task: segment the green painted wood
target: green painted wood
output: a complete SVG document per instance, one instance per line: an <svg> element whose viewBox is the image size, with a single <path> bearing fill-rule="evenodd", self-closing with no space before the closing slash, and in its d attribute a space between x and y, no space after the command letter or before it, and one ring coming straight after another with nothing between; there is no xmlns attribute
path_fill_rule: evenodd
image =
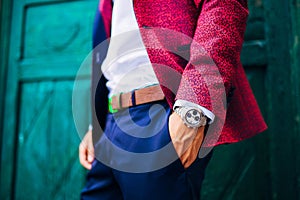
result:
<svg viewBox="0 0 300 200"><path fill-rule="evenodd" d="M1 46L0 51L0 144L2 144L3 134L3 126L4 114L5 88L6 84L7 66L8 59L9 41L10 36L11 10L12 4L11 6L11 1L0 1L0 42ZM0 153L0 173L1 171L1 166L2 160L1 151ZM1 172L0 174L0 181L1 179Z"/></svg>
<svg viewBox="0 0 300 200"><path fill-rule="evenodd" d="M296 1L292 1L290 9L291 9L291 13L293 17L292 20L293 31L291 32L293 33L292 42L291 55L293 59L292 63L291 82L294 88L292 91L291 95L293 96L295 102L294 107L295 110L297 114L296 115L294 119L295 124L293 127L293 137L295 138L294 143L294 147L297 147L296 148L300 146L300 106L300 82L299 78L300 74L300 1L298 0L294 0ZM295 195L297 199L300 199L300 155L299 153L295 153L296 171L296 195Z"/></svg>
<svg viewBox="0 0 300 200"><path fill-rule="evenodd" d="M20 124L20 128L18 138L18 156L17 160L15 198L18 199L28 199L33 193L35 199L51 199L77 199L83 186L83 180L85 174L78 160L78 145L80 138L71 119L72 113L72 108L70 105L73 87L73 81L45 82L41 83L27 83L22 85L22 91ZM84 96L88 101L89 81L85 81L85 91ZM88 125L88 118L83 116L82 121Z"/></svg>
<svg viewBox="0 0 300 200"><path fill-rule="evenodd" d="M241 143L228 146L222 146L215 148L213 158L210 163L207 170L206 177L202 191L202 199L233 199L233 197L237 191L241 184L249 172L249 168L252 168L254 159L252 153L250 153L251 149L249 144ZM243 195L243 199L248 196ZM236 164L238 160L239 164ZM243 148L241 147L246 146Z"/></svg>
<svg viewBox="0 0 300 200"><path fill-rule="evenodd" d="M21 1L14 1L12 11L12 21L10 39L9 43L10 43L8 62L7 75L6 88L4 116L3 131L2 136L3 140L1 151L1 188L0 186L1 194L1 199L9 200L13 198L14 171L15 163L15 143L16 135L18 127L17 125L18 103L17 105L18 97L18 72L17 68L20 57L20 41L22 30L22 21L23 5ZM18 15L13 14L18 12Z"/></svg>
<svg viewBox="0 0 300 200"><path fill-rule="evenodd" d="M51 4L44 4L32 6L26 8L26 23L24 39L24 50L21 55L26 59L33 58L43 58L45 63L46 62L62 57L77 54L84 55L91 50L89 39L91 34L91 24L88 24L85 19L90 19L93 18L96 7L89 1L65 1L58 4L55 3ZM84 19L78 20L79 14L85 12Z"/></svg>
<svg viewBox="0 0 300 200"><path fill-rule="evenodd" d="M264 0L265 9L266 29L268 56L268 60L267 77L266 81L268 90L267 105L268 117L269 131L271 132L270 153L270 158L271 166L270 170L271 174L272 199L299 199L299 163L297 163L299 139L299 97L295 96L299 93L299 53L299 45L296 41L299 34L299 15L297 9L299 9L299 1L287 1L284 3L278 1Z"/></svg>
<svg viewBox="0 0 300 200"><path fill-rule="evenodd" d="M266 64L267 66L267 59L266 55L267 53L266 48L266 44L264 40L255 40L251 41L248 41L244 43L243 48L241 54L241 60L245 68L253 66L258 66L256 67L262 66L263 68Z"/></svg>
<svg viewBox="0 0 300 200"><path fill-rule="evenodd" d="M264 40L265 38L265 33L264 28L265 22L264 15L263 0L248 0L249 14L247 28L245 35L245 39L246 41L257 40Z"/></svg>
<svg viewBox="0 0 300 200"><path fill-rule="evenodd" d="M78 159L78 147L80 139L86 130L90 120L89 107L90 100L89 89L89 79L90 69L85 70L79 78L82 83L81 115L82 119L79 123L81 128L78 133L73 122L72 109L72 93L75 76L83 60L90 52L91 44L92 22L98 1L88 0L84 1L50 0L31 1L15 0L13 4L12 24L10 45L5 108L5 116L3 136L5 140L1 145L2 149L1 176L1 186L0 199L78 199L80 191L85 180L85 171L80 165Z"/></svg>
<svg viewBox="0 0 300 200"><path fill-rule="evenodd" d="M84 77L89 78L91 71L91 67L84 67L86 62L82 62L87 55L83 54L75 54L71 56L65 56L59 59L55 59L51 61L45 63L45 59L43 58L32 59L28 59L20 64L19 72L19 76L20 80L25 81L31 81L61 79L73 79L77 76L79 67L83 68L80 73L80 76ZM41 67L41 63L43 63L43 67ZM89 55L87 59L91 58Z"/></svg>

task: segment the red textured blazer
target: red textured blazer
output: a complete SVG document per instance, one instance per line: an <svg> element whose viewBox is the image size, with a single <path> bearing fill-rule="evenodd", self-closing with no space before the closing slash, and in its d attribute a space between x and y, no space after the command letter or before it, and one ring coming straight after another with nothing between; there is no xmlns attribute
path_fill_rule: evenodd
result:
<svg viewBox="0 0 300 200"><path fill-rule="evenodd" d="M196 103L210 110L216 115L216 119L204 142L206 146L213 146L225 143L233 143L251 137L267 128L247 79L240 60L240 55L248 13L247 0L134 0L134 9L138 24L141 30L141 34L146 47L155 72L168 102L171 108L177 98ZM112 7L112 0L101 0L99 6L100 13L97 18L94 33L94 40L98 38L101 30L106 32L104 37L110 38ZM99 84L95 82L100 66L95 63L93 71L94 87L98 84L94 97L96 104L96 112L101 124L105 124L105 114L107 93L105 86L105 82L101 79ZM213 64L205 56L209 56L217 67L217 72L213 71ZM178 79L169 74L175 72L183 76ZM201 47L205 50L206 54L201 51ZM179 34L172 34L171 30ZM97 106L101 101L101 106Z"/></svg>

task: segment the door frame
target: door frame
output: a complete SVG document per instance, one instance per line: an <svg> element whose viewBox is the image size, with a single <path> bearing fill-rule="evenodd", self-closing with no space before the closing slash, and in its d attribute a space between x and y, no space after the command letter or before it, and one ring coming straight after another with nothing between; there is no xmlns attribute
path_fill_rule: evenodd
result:
<svg viewBox="0 0 300 200"><path fill-rule="evenodd" d="M5 57L1 64L3 64L4 68L1 76L7 77L3 80L5 87L3 93L5 97L3 101L3 107L2 107L4 115L2 120L3 124L2 130L1 153L1 169L0 173L1 181L1 187L0 191L2 199L13 199L14 177L15 161L16 143L18 128L17 124L18 108L18 63L21 57L20 56L21 41L23 8L20 1L3 0L3 16L1 16L1 21L7 21L1 24L1 28L5 28L4 37L0 40L5 42L5 52L1 54ZM17 15L13 14L15 13L20 13Z"/></svg>
<svg viewBox="0 0 300 200"><path fill-rule="evenodd" d="M5 174L10 172L9 167L12 171L12 160L10 163L6 163L8 156L12 156L13 148L8 145L7 139L11 141L14 138L6 138L11 136L5 132L8 130L4 128L6 122L5 118L15 118L15 113L7 112L6 106L7 100L6 95L8 95L7 90L7 85L10 77L8 77L9 63L9 57L11 38L12 11L13 4L13 0L0 0L0 42L2 47L0 50L0 98L1 96L0 103L0 142L1 146L0 155L0 172L1 190L0 188L1 199L9 199L11 192L11 186L12 174ZM11 135L15 134L14 130L12 130Z"/></svg>
<svg viewBox="0 0 300 200"><path fill-rule="evenodd" d="M1 129L0 136L0 144L2 144L2 139L3 121L4 117L3 113L4 109L4 101L6 81L6 77L8 65L7 63L8 61L9 41L10 37L11 15L12 1L6 0L0 0L0 43L2 47L0 50L0 98L1 96L0 103L0 131ZM0 157L1 159L1 155L0 153Z"/></svg>

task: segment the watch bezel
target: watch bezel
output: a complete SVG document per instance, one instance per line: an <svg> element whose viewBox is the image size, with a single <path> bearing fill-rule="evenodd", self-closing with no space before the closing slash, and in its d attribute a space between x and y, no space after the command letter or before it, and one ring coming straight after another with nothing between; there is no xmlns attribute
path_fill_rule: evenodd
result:
<svg viewBox="0 0 300 200"><path fill-rule="evenodd" d="M183 121L186 126L190 128L197 128L203 126L205 126L207 122L207 118L200 109L192 107L179 107L174 111L178 114L179 114ZM193 110L194 110L198 112L200 117L199 122L194 124L189 122L189 120L187 118L187 114Z"/></svg>
<svg viewBox="0 0 300 200"><path fill-rule="evenodd" d="M186 110L186 113L185 111L183 118L184 116L184 120L189 127L191 127L196 128L201 126L201 118L204 117L201 111L198 110L194 108L189 108L191 109ZM193 115L197 115L195 116L200 118L197 121ZM194 123L189 119L194 118L194 121L197 123ZM198 112L195 114L191 114L191 112L196 112L194 111ZM189 116L190 115L192 116Z"/></svg>

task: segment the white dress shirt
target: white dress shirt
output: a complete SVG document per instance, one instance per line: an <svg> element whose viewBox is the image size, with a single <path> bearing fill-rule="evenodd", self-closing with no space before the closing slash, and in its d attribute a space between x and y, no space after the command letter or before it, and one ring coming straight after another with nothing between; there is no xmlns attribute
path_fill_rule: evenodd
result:
<svg viewBox="0 0 300 200"><path fill-rule="evenodd" d="M141 88L159 83L156 77L143 42L140 34L138 25L134 13L132 0L115 0L114 2L112 19L111 34L111 38L106 59L104 61L101 68L104 75L108 79L107 86L110 92L109 97L122 92L128 92L136 89Z"/></svg>

